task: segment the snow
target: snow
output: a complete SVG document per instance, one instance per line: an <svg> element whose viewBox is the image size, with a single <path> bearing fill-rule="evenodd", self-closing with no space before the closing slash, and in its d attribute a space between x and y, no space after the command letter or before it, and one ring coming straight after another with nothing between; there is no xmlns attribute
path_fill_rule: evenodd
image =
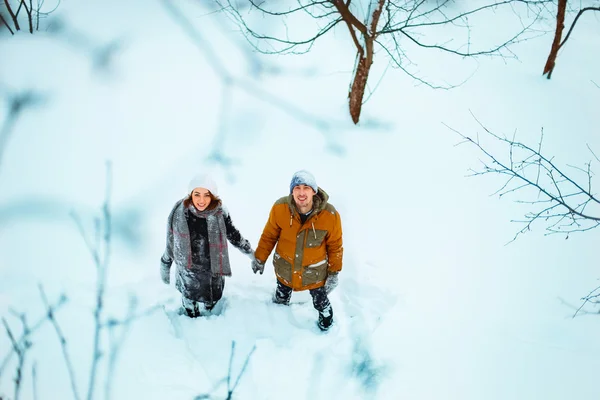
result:
<svg viewBox="0 0 600 400"><path fill-rule="evenodd" d="M350 124L346 96L355 54L343 28L324 38L305 56L259 57L251 52L227 18L192 2L177 4L200 33L199 45L191 41L162 2L61 2L56 12L67 23L64 37L43 33L0 36L0 125L8 118L9 94L32 89L41 100L18 118L0 162L0 314L16 333L22 326L11 310L26 313L30 326L45 313L38 283L52 304L64 293L69 301L56 312L74 369L79 396L85 398L91 365L96 282L95 264L70 213L76 212L91 240L105 197L107 159L112 165L110 208L113 221L104 315L124 319L131 296L136 296L136 310L157 309L131 323L118 356L109 392L106 388L109 336L104 334L95 398L191 399L204 394L226 399L231 349L231 387L250 356L232 397L243 399L565 399L598 398L597 372L600 366L597 316L572 316L582 297L598 285L598 230L569 236L546 235L541 225L507 245L522 226L516 223L528 209L513 197L490 196L505 182L498 176L466 178L469 168L478 169L480 155L447 126L473 137L482 131L472 115L492 131L536 145L543 127L545 151L559 164L581 166L591 160L596 175L600 169L586 145L600 153L595 113L600 96L598 19L583 17L559 57L551 81L540 76L553 37L547 34L512 48L519 60L486 59L439 62L435 52L419 52L419 66L425 75L459 82L472 75L462 86L446 91L419 85L399 70L386 68L384 53L377 53L369 83L381 82L364 106L359 128ZM344 266L331 299L335 323L327 334L316 327L317 315L308 292L294 292L290 307L270 303L276 279L269 259L263 275L253 275L248 258L230 246L232 277L226 280L224 298L212 316L193 320L177 315L173 325L166 314L180 306L179 292L161 282L159 271L168 214L196 173L210 173L237 229L256 247L273 202L287 193L294 171L309 169L341 215L344 234ZM48 321L33 333L25 361L20 399L51 398L73 398L60 342ZM0 376L0 396L13 398L17 359L13 356ZM117 40L118 50L108 68L98 68L94 50ZM0 363L11 346L7 335L0 335ZM506 15L497 13L490 25L501 24ZM224 86L228 74L237 79Z"/></svg>

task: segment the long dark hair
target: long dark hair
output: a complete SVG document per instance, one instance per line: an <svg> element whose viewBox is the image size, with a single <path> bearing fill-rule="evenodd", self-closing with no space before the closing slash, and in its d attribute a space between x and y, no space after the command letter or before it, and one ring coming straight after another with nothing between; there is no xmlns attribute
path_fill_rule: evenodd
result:
<svg viewBox="0 0 600 400"><path fill-rule="evenodd" d="M209 205L206 209L207 210L212 210L219 206L221 203L221 199L217 196L213 195L212 192L208 191L211 199L211 201ZM185 208L188 208L190 204L193 204L192 199L192 192L185 198L183 203Z"/></svg>

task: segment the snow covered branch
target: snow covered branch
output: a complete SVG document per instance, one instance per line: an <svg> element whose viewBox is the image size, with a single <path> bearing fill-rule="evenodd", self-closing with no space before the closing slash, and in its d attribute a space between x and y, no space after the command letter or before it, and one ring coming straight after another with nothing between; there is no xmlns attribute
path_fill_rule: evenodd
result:
<svg viewBox="0 0 600 400"><path fill-rule="evenodd" d="M502 196L518 192L525 193L527 189L533 189L535 200L517 200L518 203L530 205L535 210L525 214L525 220L513 221L525 224L523 228L516 234L512 241L516 240L519 235L531 230L533 223L546 223L546 234L564 234L568 240L570 233L588 231L600 226L600 198L593 188L593 175L591 167L592 161L585 163L583 167L569 166L574 172L567 172L564 168L557 165L553 157L544 155L542 150L543 130L538 147L534 148L513 139L498 135L492 132L473 116L487 137L502 144L508 154L503 158L492 153L479 137L473 139L449 127L464 139L463 143L470 143L486 156L482 170L473 172L472 176L495 174L507 177L506 181L495 194ZM585 178L575 177L576 172ZM594 158L598 159L588 146Z"/></svg>

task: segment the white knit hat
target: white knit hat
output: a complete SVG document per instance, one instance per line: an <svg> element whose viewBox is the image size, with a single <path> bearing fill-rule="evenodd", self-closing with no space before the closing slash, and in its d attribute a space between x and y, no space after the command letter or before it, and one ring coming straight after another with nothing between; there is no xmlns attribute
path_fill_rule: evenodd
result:
<svg viewBox="0 0 600 400"><path fill-rule="evenodd" d="M204 188L210 191L213 195L217 196L218 194L217 186L214 180L207 174L198 174L189 182L188 187L188 195L196 188Z"/></svg>

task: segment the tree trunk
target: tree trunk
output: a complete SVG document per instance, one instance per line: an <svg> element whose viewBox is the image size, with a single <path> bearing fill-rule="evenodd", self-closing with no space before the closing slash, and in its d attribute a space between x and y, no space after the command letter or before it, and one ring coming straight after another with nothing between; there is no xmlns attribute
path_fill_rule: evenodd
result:
<svg viewBox="0 0 600 400"><path fill-rule="evenodd" d="M549 55L546 63L544 68L543 75L547 75L547 79L550 79L554 68L556 59L560 46L562 35L564 28L564 22L566 10L567 0L558 0L558 6L557 21L555 35Z"/></svg>
<svg viewBox="0 0 600 400"><path fill-rule="evenodd" d="M361 57L358 64L349 96L349 110L353 121L356 125L359 121L361 111L362 103L370 69L372 62L372 58L366 57Z"/></svg>

